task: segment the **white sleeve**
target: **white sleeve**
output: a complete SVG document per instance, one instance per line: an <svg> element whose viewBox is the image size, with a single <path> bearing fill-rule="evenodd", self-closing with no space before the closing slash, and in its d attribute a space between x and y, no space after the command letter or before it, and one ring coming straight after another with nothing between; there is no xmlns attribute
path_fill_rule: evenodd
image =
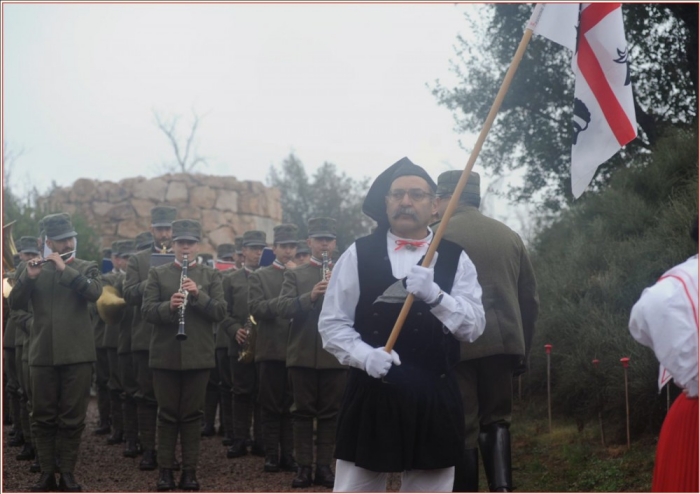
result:
<svg viewBox="0 0 700 494"><path fill-rule="evenodd" d="M374 348L363 341L360 335L354 328L354 317L360 294L356 247L353 243L341 256L334 267L324 298L318 324L318 330L322 338L323 348L336 357L341 364L348 365L365 370L365 362L368 355Z"/></svg>
<svg viewBox="0 0 700 494"><path fill-rule="evenodd" d="M681 282L673 278L667 278L644 290L640 298L632 309L629 324L629 330L634 339L653 350L658 360L671 374L678 385L687 389L690 397L698 396L698 332L692 310Z"/></svg>
<svg viewBox="0 0 700 494"><path fill-rule="evenodd" d="M466 253L462 251L459 261L452 289L450 294L445 294L440 304L430 311L450 330L459 341L473 342L483 333L485 326L485 314L481 300L482 290L477 278L477 273L474 265Z"/></svg>

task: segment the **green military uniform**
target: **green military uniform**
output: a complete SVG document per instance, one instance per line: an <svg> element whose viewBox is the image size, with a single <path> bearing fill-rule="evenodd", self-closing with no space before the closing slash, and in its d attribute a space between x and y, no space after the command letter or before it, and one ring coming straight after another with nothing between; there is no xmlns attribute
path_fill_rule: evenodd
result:
<svg viewBox="0 0 700 494"><path fill-rule="evenodd" d="M108 352L104 342L105 338L105 323L100 317L95 303L89 303L89 309L95 335L96 351L95 377L97 392L97 403L99 419L99 423L97 429L93 432L98 435L107 434L111 431L111 417L109 387L108 388L109 376L109 365ZM102 256L106 258L111 258L111 249L105 249Z"/></svg>
<svg viewBox="0 0 700 494"><path fill-rule="evenodd" d="M250 431L253 413L255 408L255 396L257 388L257 376L254 361L240 361L239 356L242 350L235 337L237 331L246 325L250 327L248 304L248 288L249 278L253 270L245 266L225 278L224 292L228 308L228 316L220 328L225 331L229 341L229 356L233 403L233 442L227 453L227 457L232 458L247 454L246 443L250 437ZM243 246L266 246L266 234L261 231L246 231L244 235ZM259 430L260 421L255 420L254 442L259 443L262 434Z"/></svg>
<svg viewBox="0 0 700 494"><path fill-rule="evenodd" d="M154 391L158 402L158 457L160 465L172 465L175 459L175 449L178 433L181 439L183 476L190 475L192 479L198 462L200 439L200 425L205 389L210 369L215 366L215 338L212 324L222 321L226 315L226 305L223 298L221 274L215 270L190 261L187 276L197 284L199 291L197 298L190 296L185 309L185 326L186 340L175 339L178 332L179 311L170 311L170 298L180 289L182 269L178 261L150 269L143 297L142 311L144 319L154 325L151 339L149 364L153 372ZM174 241L180 239L201 238L201 227L198 222L190 220L178 220L172 224ZM161 470L161 477L170 470L166 468Z"/></svg>
<svg viewBox="0 0 700 494"><path fill-rule="evenodd" d="M347 371L332 354L323 349L318 327L318 321L324 297L311 302L311 292L314 286L322 280L321 260L312 257L310 262L297 268L285 271L285 277L279 298L278 315L292 319L287 349L286 360L292 388L293 400L292 414L294 419L294 442L295 458L301 469L310 467L313 461L313 420L317 419L317 452L316 456L317 476L321 467L326 468L331 462L334 448L337 418L345 387ZM329 218L314 218L309 221L309 236L335 237L335 221Z"/></svg>
<svg viewBox="0 0 700 494"><path fill-rule="evenodd" d="M152 470L157 467L155 452L157 405L153 384L153 375L149 365L150 347L153 325L144 319L141 311L142 301L149 273L151 254L161 252L155 248L152 234L148 232L141 232L135 241L138 252L129 258L123 288L124 298L129 306L134 309L132 324L131 345L132 357L137 388L135 395L140 443L144 451L144 456L139 465L141 470ZM151 221L154 225L170 226L177 215L175 208L161 206L151 209Z"/></svg>
<svg viewBox="0 0 700 494"><path fill-rule="evenodd" d="M286 318L279 317L277 313L278 299L284 279L285 267L277 258L272 265L259 269L250 275L248 302L250 312L257 322L257 333L255 351L255 359L259 381L258 388L258 399L261 409L261 420L266 456L265 471L278 471L280 467L289 470L296 470L293 457L292 421L290 411L292 400L286 367L287 345L290 321ZM297 243L296 239L298 228L293 224L275 226L274 232L274 244ZM280 464L280 450L282 460Z"/></svg>
<svg viewBox="0 0 700 494"><path fill-rule="evenodd" d="M518 235L505 225L482 214L478 209L480 198L480 181L478 173L472 173L457 207L446 228L444 238L460 245L475 265L482 290L482 301L486 317L486 325L483 333L474 343L460 343L460 363L453 369L459 385L465 412L466 437L465 442L466 455L477 456L477 443L481 446L484 463L491 488L513 487L510 478L510 449L508 431L511 419L512 399L512 379L514 371L524 367L534 332L539 306L534 272L526 248ZM460 171L448 171L438 177L438 195L445 197L451 195L461 175ZM469 460L471 473L465 475L475 480L478 473L478 460ZM456 488L464 490L475 486L465 482L460 485L460 465L457 465ZM499 464L505 475L498 477Z"/></svg>
<svg viewBox="0 0 700 494"><path fill-rule="evenodd" d="M15 435L9 441L10 446L22 446L24 443L24 435L21 427L20 394L21 394L18 376L16 369L16 322L9 316L3 330L3 369L6 380L4 391L4 395L9 401L9 409Z"/></svg>
<svg viewBox="0 0 700 494"><path fill-rule="evenodd" d="M42 471L47 472L53 482L54 461L58 456L63 483L71 483L84 424L91 382L92 364L96 359L94 336L90 322L87 302L98 300L102 290L99 270L95 263L72 258L67 261L64 271L59 272L53 262L45 262L37 278L30 279L25 268L11 293L12 306L26 310L31 306L34 318L30 329L29 358L32 399L32 419L36 427L33 431ZM67 214L45 216L43 223L48 238L57 241L77 236Z"/></svg>

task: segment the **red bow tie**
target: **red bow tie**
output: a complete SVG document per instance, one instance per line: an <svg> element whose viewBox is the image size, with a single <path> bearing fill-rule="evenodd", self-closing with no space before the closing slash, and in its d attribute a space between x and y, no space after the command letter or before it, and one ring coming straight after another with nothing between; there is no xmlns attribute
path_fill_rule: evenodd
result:
<svg viewBox="0 0 700 494"><path fill-rule="evenodd" d="M414 251L418 248L427 245L427 241L416 241L400 240L396 240L395 242L397 246L394 250L398 250L405 246L409 251Z"/></svg>

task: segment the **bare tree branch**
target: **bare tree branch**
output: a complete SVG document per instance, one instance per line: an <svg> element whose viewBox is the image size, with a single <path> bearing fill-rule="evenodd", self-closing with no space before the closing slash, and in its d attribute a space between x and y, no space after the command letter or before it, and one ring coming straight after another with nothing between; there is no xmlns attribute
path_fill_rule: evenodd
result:
<svg viewBox="0 0 700 494"><path fill-rule="evenodd" d="M181 141L178 135L177 130L180 117L179 115L174 116L167 120L162 117L157 111L152 110L157 126L165 135L173 148L176 160L176 167L182 173L192 173L197 166L201 164L206 166L208 163L207 158L198 154L194 146L196 134L202 118L192 109L193 119L189 134L184 144L184 155L181 150Z"/></svg>

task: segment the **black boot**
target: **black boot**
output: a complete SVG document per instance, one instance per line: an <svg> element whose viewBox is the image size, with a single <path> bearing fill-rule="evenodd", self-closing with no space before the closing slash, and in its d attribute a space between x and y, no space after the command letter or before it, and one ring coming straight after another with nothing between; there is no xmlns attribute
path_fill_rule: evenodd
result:
<svg viewBox="0 0 700 494"><path fill-rule="evenodd" d="M107 439L107 444L110 445L118 444L124 442L124 435L123 431L119 430L114 430L113 434Z"/></svg>
<svg viewBox="0 0 700 494"><path fill-rule="evenodd" d="M32 485L30 488L30 491L35 492L53 492L57 490L57 486L55 476L53 472L48 473L44 471L41 475L37 483Z"/></svg>
<svg viewBox="0 0 700 494"><path fill-rule="evenodd" d="M136 439L131 439L126 442L126 446L123 452L124 457L132 458L136 458L142 451L140 444Z"/></svg>
<svg viewBox="0 0 700 494"><path fill-rule="evenodd" d="M173 473L172 469L162 468L160 471L160 475L157 484L157 491L170 491L175 489L176 485L173 477Z"/></svg>
<svg viewBox="0 0 700 494"><path fill-rule="evenodd" d="M65 492L78 492L82 491L81 485L76 482L71 472L60 473L59 486L59 490Z"/></svg>
<svg viewBox="0 0 700 494"><path fill-rule="evenodd" d="M237 439L233 441L233 443L229 449L228 447L227 454L227 458L235 458L247 455L248 451L244 440Z"/></svg>
<svg viewBox="0 0 700 494"><path fill-rule="evenodd" d="M204 424L202 427L201 432L201 436L206 437L210 437L216 435L216 430L214 425L212 424Z"/></svg>
<svg viewBox="0 0 700 494"><path fill-rule="evenodd" d="M233 439L230 433L226 432L224 433L224 437L222 440L222 445L227 446L231 446L233 443Z"/></svg>
<svg viewBox="0 0 700 494"><path fill-rule="evenodd" d="M94 435L105 435L110 433L111 431L111 425L109 420L100 420L98 426L93 432Z"/></svg>
<svg viewBox="0 0 700 494"><path fill-rule="evenodd" d="M280 470L279 459L278 455L268 455L265 460L264 467L264 472L279 472Z"/></svg>
<svg viewBox="0 0 700 494"><path fill-rule="evenodd" d="M297 476L293 479L292 484L292 488L305 488L311 486L312 480L312 470L311 466L299 466L297 472Z"/></svg>
<svg viewBox="0 0 700 494"><path fill-rule="evenodd" d="M479 435L479 444L481 451L485 470L491 492L509 492L513 491L512 476L510 432L507 424L492 424L483 428Z"/></svg>
<svg viewBox="0 0 700 494"><path fill-rule="evenodd" d="M29 471L32 473L37 473L41 472L41 469L39 461L37 456L32 464L33 465L30 465Z"/></svg>
<svg viewBox="0 0 700 494"><path fill-rule="evenodd" d="M157 455L155 450L149 449L143 450L143 456L139 464L139 469L145 471L151 471L157 469Z"/></svg>
<svg viewBox="0 0 700 494"><path fill-rule="evenodd" d="M291 472L296 472L298 468L298 465L291 454L283 454L280 459L279 466L282 471Z"/></svg>
<svg viewBox="0 0 700 494"><path fill-rule="evenodd" d="M251 454L255 456L264 457L266 456L266 454L264 446L262 442L257 440L253 442L251 449Z"/></svg>
<svg viewBox="0 0 700 494"><path fill-rule="evenodd" d="M478 448L465 448L460 459L455 466L455 472L453 488L453 492L478 492L479 481L478 476L478 458L479 460Z"/></svg>
<svg viewBox="0 0 700 494"><path fill-rule="evenodd" d="M16 460L20 461L24 461L33 460L35 457L35 451L31 444L25 442L22 451L16 456Z"/></svg>
<svg viewBox="0 0 700 494"><path fill-rule="evenodd" d="M200 488L199 482L198 482L196 477L196 473L194 469L184 469L182 472L179 484L179 488L183 490L190 491L198 491Z"/></svg>
<svg viewBox="0 0 700 494"><path fill-rule="evenodd" d="M18 429L15 434L13 438L8 441L8 445L14 447L20 447L24 445L25 443L24 435L22 431Z"/></svg>
<svg viewBox="0 0 700 494"><path fill-rule="evenodd" d="M330 488L334 487L335 476L331 469L329 465L318 465L317 463L315 472L314 483L315 485L319 485Z"/></svg>

